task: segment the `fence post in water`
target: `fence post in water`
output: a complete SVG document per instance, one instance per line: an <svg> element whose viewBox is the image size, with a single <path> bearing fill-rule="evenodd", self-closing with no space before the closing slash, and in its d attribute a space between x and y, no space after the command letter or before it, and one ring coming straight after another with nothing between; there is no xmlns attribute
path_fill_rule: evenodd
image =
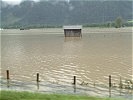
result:
<svg viewBox="0 0 133 100"><path fill-rule="evenodd" d="M111 97L111 75L109 75L109 97Z"/></svg>
<svg viewBox="0 0 133 100"><path fill-rule="evenodd" d="M122 90L122 80L120 75L120 86L119 86Z"/></svg>
<svg viewBox="0 0 133 100"><path fill-rule="evenodd" d="M76 76L74 76L74 80L73 84L76 85Z"/></svg>
<svg viewBox="0 0 133 100"><path fill-rule="evenodd" d="M10 80L9 71L10 70L6 70L7 78L7 88L11 87L10 86L10 83L9 78Z"/></svg>
<svg viewBox="0 0 133 100"><path fill-rule="evenodd" d="M7 76L7 80L11 79L10 78L9 75L9 70L6 70Z"/></svg>
<svg viewBox="0 0 133 100"><path fill-rule="evenodd" d="M75 75L73 80L74 88L74 94L76 91L76 77Z"/></svg>
<svg viewBox="0 0 133 100"><path fill-rule="evenodd" d="M119 86L120 90L120 94L121 96L121 91L123 86L122 85L122 80L120 75L120 81L119 85L121 86Z"/></svg>
<svg viewBox="0 0 133 100"><path fill-rule="evenodd" d="M109 87L111 87L111 75L109 75Z"/></svg>
<svg viewBox="0 0 133 100"><path fill-rule="evenodd" d="M39 73L37 73L37 80L35 81L39 82Z"/></svg>

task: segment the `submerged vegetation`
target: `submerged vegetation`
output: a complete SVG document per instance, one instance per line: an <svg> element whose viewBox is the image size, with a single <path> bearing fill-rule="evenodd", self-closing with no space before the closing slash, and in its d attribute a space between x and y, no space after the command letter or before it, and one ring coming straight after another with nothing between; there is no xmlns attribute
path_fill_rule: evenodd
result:
<svg viewBox="0 0 133 100"><path fill-rule="evenodd" d="M1 91L0 100L122 100L117 98L116 99L112 98L113 99L109 98L104 98L96 97L86 96L72 95L57 94L46 94L38 93L24 92L10 91Z"/></svg>

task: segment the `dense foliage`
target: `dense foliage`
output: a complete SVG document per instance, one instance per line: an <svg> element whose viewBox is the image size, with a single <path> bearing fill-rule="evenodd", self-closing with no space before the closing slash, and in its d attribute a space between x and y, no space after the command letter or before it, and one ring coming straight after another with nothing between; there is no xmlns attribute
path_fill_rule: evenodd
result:
<svg viewBox="0 0 133 100"><path fill-rule="evenodd" d="M98 25L100 24L105 25L105 22L108 26L110 22L111 23L115 23L116 18L121 17L123 20L123 22L127 22L127 21L132 19L132 13L133 15L132 8L132 1L117 1L111 0L107 1L103 0L90 0L92 1L86 0L69 0L69 2L66 0L40 0L39 2L35 2L31 0L24 0L18 5L11 5L4 3L6 2L1 1L1 27L11 28L28 27L50 27L54 26L58 27L63 25L76 24L81 24L85 26L89 26Z"/></svg>

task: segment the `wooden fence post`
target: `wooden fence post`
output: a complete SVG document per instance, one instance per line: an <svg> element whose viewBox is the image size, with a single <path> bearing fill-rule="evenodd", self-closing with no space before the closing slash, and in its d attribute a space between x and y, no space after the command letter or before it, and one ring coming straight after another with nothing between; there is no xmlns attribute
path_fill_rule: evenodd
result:
<svg viewBox="0 0 133 100"><path fill-rule="evenodd" d="M9 74L9 70L6 70L7 76L7 80L10 79Z"/></svg>
<svg viewBox="0 0 133 100"><path fill-rule="evenodd" d="M74 91L75 94L76 90L76 76L74 76L73 80L73 84L74 86L73 85Z"/></svg>
<svg viewBox="0 0 133 100"><path fill-rule="evenodd" d="M121 96L122 88L123 88L121 76L120 77L120 81L119 86L120 90L120 94Z"/></svg>
<svg viewBox="0 0 133 100"><path fill-rule="evenodd" d="M74 80L73 84L76 85L76 76L74 76Z"/></svg>
<svg viewBox="0 0 133 100"><path fill-rule="evenodd" d="M111 84L111 75L109 75L109 87L113 86Z"/></svg>
<svg viewBox="0 0 133 100"><path fill-rule="evenodd" d="M120 86L119 86L122 90L123 85L122 87L122 80L120 75Z"/></svg>
<svg viewBox="0 0 133 100"><path fill-rule="evenodd" d="M112 87L111 82L111 75L109 75L109 97L111 97L111 85Z"/></svg>
<svg viewBox="0 0 133 100"><path fill-rule="evenodd" d="M39 82L39 73L37 73L37 80L35 81Z"/></svg>

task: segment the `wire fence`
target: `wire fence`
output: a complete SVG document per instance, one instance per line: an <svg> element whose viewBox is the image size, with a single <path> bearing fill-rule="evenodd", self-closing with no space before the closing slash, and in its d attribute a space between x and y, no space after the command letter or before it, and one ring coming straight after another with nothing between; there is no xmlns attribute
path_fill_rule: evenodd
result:
<svg viewBox="0 0 133 100"><path fill-rule="evenodd" d="M15 80L10 78L10 75L9 70L6 70L6 77L2 78L1 77L0 83L2 91L3 90L9 90L32 91L42 92L53 93L57 93L74 94L83 94L95 96L116 97L126 98L127 100L131 100L131 99L133 95L133 81L129 79L125 79L121 77L120 76L119 83L120 84L114 83L112 82L112 78L110 74L108 77L108 84L99 83L93 82L86 82L84 81L80 83L78 81L77 83L78 79L76 76L72 76L72 79L71 77L70 82L49 81L41 80L40 77L39 73L36 74L36 80L32 81Z"/></svg>

